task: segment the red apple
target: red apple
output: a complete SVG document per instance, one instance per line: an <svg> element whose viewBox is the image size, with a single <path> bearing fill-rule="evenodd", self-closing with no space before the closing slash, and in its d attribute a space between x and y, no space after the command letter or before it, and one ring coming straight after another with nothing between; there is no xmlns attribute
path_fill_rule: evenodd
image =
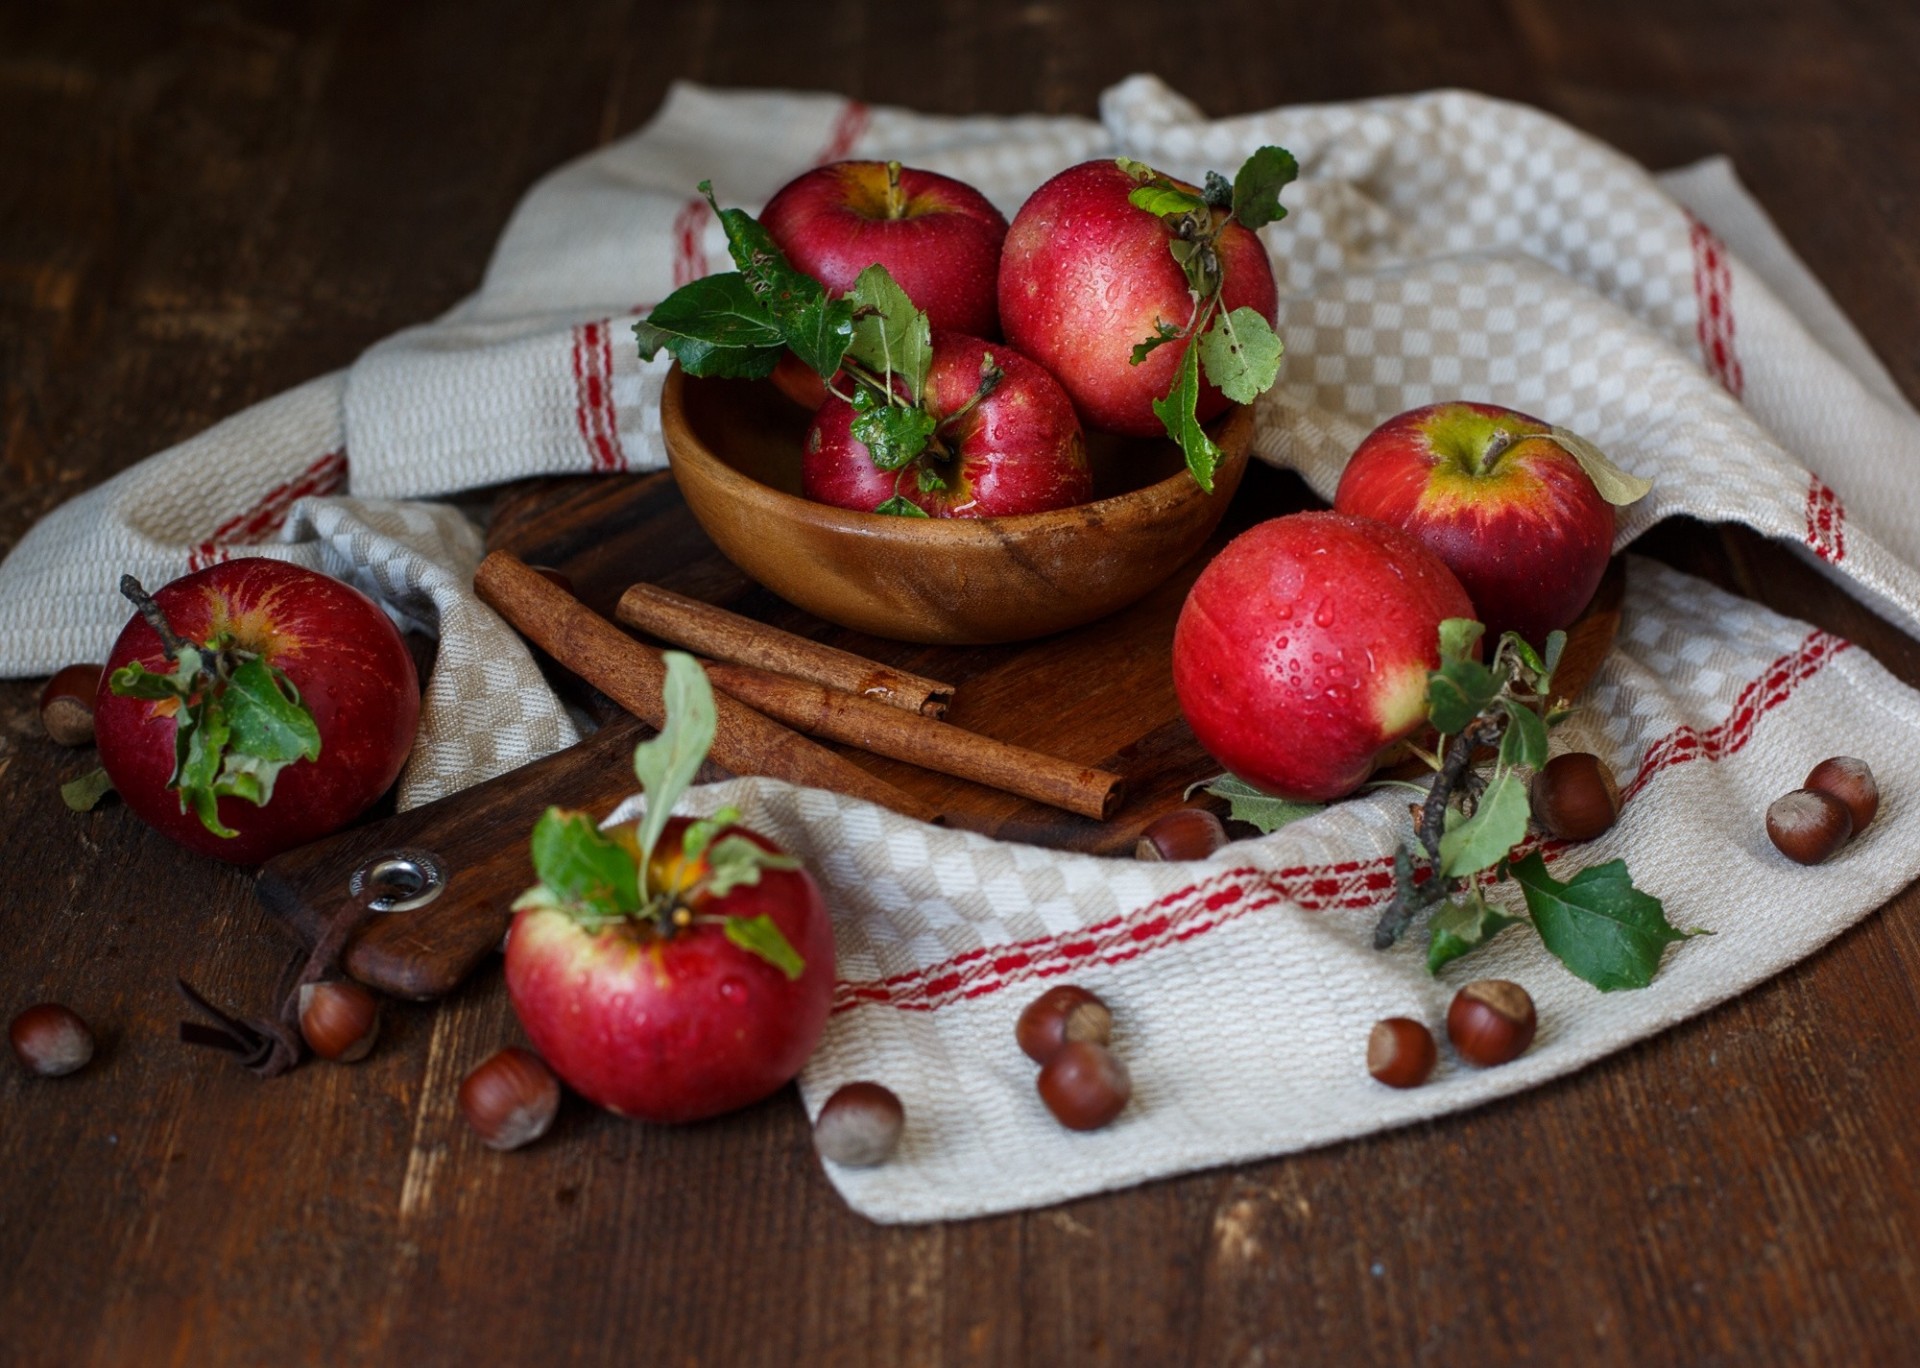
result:
<svg viewBox="0 0 1920 1368"><path fill-rule="evenodd" d="M114 786L138 816L188 849L238 863L253 863L338 829L374 803L396 779L414 741L421 697L416 671L402 636L382 610L358 590L326 575L271 558L233 559L175 580L151 596L173 633L199 649L207 672L187 678L170 661L155 626L139 614L122 631L107 660L94 712L100 760ZM204 766L181 766L185 785L175 786L178 719L209 699L221 713L198 727L203 742L218 733L221 716L233 724L226 750ZM271 698L255 703L267 691L311 717L311 745L286 739L302 727ZM196 776L209 779L200 803L193 801ZM174 687L155 680L172 674ZM307 752L285 760L289 748Z"/></svg>
<svg viewBox="0 0 1920 1368"><path fill-rule="evenodd" d="M819 281L832 296L847 294L868 265L882 264L935 328L997 338L996 282L1001 247L1009 226L1004 216L972 186L937 173L876 161L844 161L811 169L786 185L766 204L759 221L795 267ZM789 354L772 376L785 394L814 409L827 397L821 379Z"/></svg>
<svg viewBox="0 0 1920 1368"><path fill-rule="evenodd" d="M701 886L709 873L704 855L684 857L687 818L668 820L650 865L653 887L671 890L686 918L670 917L665 932L651 917L623 917L593 927L560 906L523 899L509 933L504 960L511 1004L538 1052L565 1081L589 1100L625 1116L656 1122L688 1122L731 1111L767 1096L796 1076L817 1042L829 1013L834 976L832 926L818 887L802 868L763 868L756 881L713 896ZM728 935L728 921L746 924L767 917L801 962L792 974ZM769 853L776 848L759 835L727 825L703 849L716 852L729 837L741 837ZM637 859L631 824L604 833Z"/></svg>
<svg viewBox="0 0 1920 1368"><path fill-rule="evenodd" d="M926 408L940 422L928 451L898 471L877 468L866 445L853 434L854 407L838 397L830 397L817 413L802 447L802 489L807 498L841 507L873 512L898 495L933 517L984 517L1036 512L1087 502L1092 496L1092 478L1081 428L1067 394L1045 370L1010 347L955 333L933 332L932 361L925 387ZM982 389L983 357L989 357L1002 376L976 403L975 396Z"/></svg>
<svg viewBox="0 0 1920 1368"><path fill-rule="evenodd" d="M1419 730L1427 715L1427 675L1439 665L1439 627L1443 619L1473 615L1468 596L1445 565L1411 536L1385 524L1332 512L1302 512L1261 523L1227 544L1196 580L1177 622L1173 648L1173 678L1181 708L1201 745L1236 776L1269 793L1303 801L1327 801L1349 794L1369 777L1382 753Z"/></svg>
<svg viewBox="0 0 1920 1368"><path fill-rule="evenodd" d="M1128 201L1141 182L1111 159L1075 165L1040 186L1017 212L1002 251L998 288L1000 320L1010 343L1052 372L1067 389L1087 427L1138 437L1160 436L1164 428L1151 404L1170 393L1191 337L1158 346L1136 366L1132 350L1164 325L1184 329L1196 308L1187 276L1168 248L1175 235L1167 220ZM1213 244L1222 271L1221 310L1251 307L1271 325L1277 318L1277 293L1269 258L1257 235L1237 222L1225 222ZM1229 400L1203 377L1196 414L1202 423L1225 409ZM1216 225L1224 221L1224 211L1214 210Z"/></svg>
<svg viewBox="0 0 1920 1368"><path fill-rule="evenodd" d="M1452 402L1418 408L1388 420L1366 437L1347 464L1333 502L1336 510L1377 519L1408 531L1447 563L1465 588L1492 642L1509 629L1537 647L1551 631L1569 626L1591 600L1610 558L1615 532L1615 512L1578 461L1545 421L1492 404Z"/></svg>

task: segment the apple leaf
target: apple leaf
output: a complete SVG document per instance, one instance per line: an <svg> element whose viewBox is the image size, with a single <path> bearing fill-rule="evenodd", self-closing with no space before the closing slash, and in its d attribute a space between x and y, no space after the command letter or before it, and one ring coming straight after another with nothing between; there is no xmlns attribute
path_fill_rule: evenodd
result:
<svg viewBox="0 0 1920 1368"><path fill-rule="evenodd" d="M640 909L641 895L636 864L631 853L602 833L587 813L549 807L536 823L531 836L531 857L540 885L517 901L515 906L544 905L557 907L591 930L621 919Z"/></svg>
<svg viewBox="0 0 1920 1368"><path fill-rule="evenodd" d="M932 516L904 495L897 493L872 509L877 514L895 516L926 518Z"/></svg>
<svg viewBox="0 0 1920 1368"><path fill-rule="evenodd" d="M1249 403L1270 387L1277 377L1283 344L1265 318L1252 308L1243 307L1217 315L1213 324L1200 339L1201 359L1207 378L1235 403Z"/></svg>
<svg viewBox="0 0 1920 1368"><path fill-rule="evenodd" d="M1255 151L1241 167L1234 179L1232 207L1234 218L1251 231L1284 218L1288 211L1278 200L1281 190L1298 177L1298 162L1291 153L1277 146L1264 146Z"/></svg>
<svg viewBox="0 0 1920 1368"><path fill-rule="evenodd" d="M1474 644L1484 636L1485 628L1482 623L1470 618L1450 618L1442 621L1439 630L1439 646L1442 663L1470 659Z"/></svg>
<svg viewBox="0 0 1920 1368"><path fill-rule="evenodd" d="M740 817L739 809L726 805L715 812L712 816L690 822L683 832L682 843L682 859L689 863L697 861L704 853L715 836L726 827L738 821Z"/></svg>
<svg viewBox="0 0 1920 1368"><path fill-rule="evenodd" d="M642 895L646 893L645 874L654 848L675 804L692 782L710 749L717 729L717 716L711 686L703 669L690 655L677 651L665 653L664 724L657 735L635 746L634 769L646 797L645 812L637 831Z"/></svg>
<svg viewBox="0 0 1920 1368"><path fill-rule="evenodd" d="M60 791L63 801L69 809L75 812L87 812L97 806L107 795L117 790L103 767L96 768L62 785Z"/></svg>
<svg viewBox="0 0 1920 1368"><path fill-rule="evenodd" d="M694 376L757 379L769 376L786 349L785 335L753 294L742 274L731 272L707 276L681 287L659 304L646 319L633 325L641 359L650 360L663 348L676 358L686 372Z"/></svg>
<svg viewBox="0 0 1920 1368"><path fill-rule="evenodd" d="M839 370L852 339L854 306L849 301L830 299L819 282L792 266L766 229L742 209L721 209L714 197L710 182L702 181L699 188L720 221L728 239L730 253L749 290L781 332L787 346L806 364L825 379Z"/></svg>
<svg viewBox="0 0 1920 1368"><path fill-rule="evenodd" d="M1204 786L1206 792L1229 801L1229 818L1249 823L1268 835L1283 826L1323 811L1326 805L1322 803L1292 800L1269 795L1233 775L1226 775Z"/></svg>
<svg viewBox="0 0 1920 1368"><path fill-rule="evenodd" d="M1704 932L1680 930L1669 923L1659 900L1633 887L1625 862L1616 860L1580 871L1566 884L1553 879L1538 851L1509 867L1523 891L1532 919L1545 946L1571 971L1603 991L1646 986L1656 973L1666 945Z"/></svg>
<svg viewBox="0 0 1920 1368"><path fill-rule="evenodd" d="M848 355L885 377L899 377L905 382L906 398L913 406L921 402L932 359L929 321L883 267L876 263L863 270L846 298L854 307L852 338Z"/></svg>
<svg viewBox="0 0 1920 1368"><path fill-rule="evenodd" d="M1481 794L1472 816L1453 824L1441 835L1439 874L1443 877L1465 877L1496 866L1526 835L1530 809L1526 787L1510 769L1500 768ZM1456 810L1448 809L1450 819Z"/></svg>
<svg viewBox="0 0 1920 1368"><path fill-rule="evenodd" d="M874 465L882 471L898 471L920 455L926 448L937 426L935 418L923 408L890 403L883 395L864 385L857 389L852 402L856 413L851 423L852 435L864 444Z"/></svg>
<svg viewBox="0 0 1920 1368"><path fill-rule="evenodd" d="M1652 481L1623 472L1595 444L1565 428L1554 425L1550 432L1551 437L1575 459L1605 501L1616 506L1628 506L1644 497L1652 489Z"/></svg>
<svg viewBox="0 0 1920 1368"><path fill-rule="evenodd" d="M1183 451L1188 469L1196 483L1207 493L1213 492L1213 474L1222 454L1197 418L1196 412L1199 392L1198 351L1189 346L1177 374L1174 386L1166 397L1152 401L1152 408L1169 435Z"/></svg>
<svg viewBox="0 0 1920 1368"><path fill-rule="evenodd" d="M1503 681L1484 665L1470 659L1445 660L1440 669L1429 672L1428 694L1429 720L1442 735L1458 735L1499 695Z"/></svg>
<svg viewBox="0 0 1920 1368"><path fill-rule="evenodd" d="M317 760L321 752L321 736L311 713L302 703L297 689L286 675L257 657L243 662L231 676L221 697L231 725L231 742L236 751L265 762L283 765L299 759Z"/></svg>
<svg viewBox="0 0 1920 1368"><path fill-rule="evenodd" d="M1449 902L1433 914L1428 923L1429 939L1427 966L1430 972L1436 974L1448 963L1483 944L1504 929L1520 923L1523 919L1512 916L1487 903L1477 889L1470 889L1463 900Z"/></svg>
<svg viewBox="0 0 1920 1368"><path fill-rule="evenodd" d="M1139 365L1155 350L1166 343L1178 340L1185 335L1182 329L1156 318L1155 325L1155 333L1133 347L1130 358L1130 364Z"/></svg>
<svg viewBox="0 0 1920 1368"><path fill-rule="evenodd" d="M805 962L769 915L761 914L754 917L729 917L725 919L724 934L730 943L759 957L784 973L789 980L798 980L805 971Z"/></svg>
<svg viewBox="0 0 1920 1368"><path fill-rule="evenodd" d="M1548 756L1548 737L1546 725L1539 712L1510 696L1499 699L1499 705L1509 720L1501 739L1499 761L1502 766L1521 765L1536 769L1544 765Z"/></svg>
<svg viewBox="0 0 1920 1368"><path fill-rule="evenodd" d="M1163 218L1177 218L1190 213L1206 213L1208 207L1203 197L1177 187L1164 178L1158 178L1129 192L1128 201L1135 207Z"/></svg>
<svg viewBox="0 0 1920 1368"><path fill-rule="evenodd" d="M705 892L713 898L722 898L736 888L758 885L763 870L792 870L801 868L801 862L795 857L781 852L771 851L745 836L736 833L723 836L706 852L708 872L701 882Z"/></svg>

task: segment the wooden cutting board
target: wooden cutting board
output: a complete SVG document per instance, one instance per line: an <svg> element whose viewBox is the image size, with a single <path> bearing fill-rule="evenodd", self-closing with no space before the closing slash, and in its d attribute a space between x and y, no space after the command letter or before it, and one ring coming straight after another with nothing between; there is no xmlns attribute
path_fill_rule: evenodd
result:
<svg viewBox="0 0 1920 1368"><path fill-rule="evenodd" d="M1129 858L1143 827L1184 802L1187 788L1220 772L1181 719L1168 668L1174 623L1191 582L1218 547L1257 521L1318 504L1299 479L1254 462L1215 537L1202 552L1152 594L1111 617L1067 633L1027 643L958 647L905 644L857 633L814 618L755 585L720 554L695 524L669 475L583 477L534 482L504 495L492 519L488 545L565 574L582 602L610 619L620 594L642 579L874 660L957 686L947 721L1000 739L1123 775L1129 796L1111 820L1097 821L848 747L835 746L846 758L938 808L950 824L1005 839ZM309 946L355 894L353 884L387 879L401 902L421 877L443 880L428 902L375 917L348 950L348 971L378 989L410 998L430 998L450 989L500 942L512 901L531 879L526 840L534 821L550 802L603 813L634 788L630 751L647 730L568 672L543 660L557 689L605 723L601 731L565 752L422 808L355 828L272 860L260 872L256 890L269 911ZM1577 692L1611 647L1623 578L1615 571L1569 645L1561 679Z"/></svg>

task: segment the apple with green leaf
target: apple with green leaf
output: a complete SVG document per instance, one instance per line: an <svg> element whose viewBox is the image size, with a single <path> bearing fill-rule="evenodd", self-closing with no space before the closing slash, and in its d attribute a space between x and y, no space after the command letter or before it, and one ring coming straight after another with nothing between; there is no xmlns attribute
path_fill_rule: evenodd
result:
<svg viewBox="0 0 1920 1368"><path fill-rule="evenodd" d="M110 651L95 704L95 736L105 777L140 818L187 848L233 862L254 863L340 828L374 803L392 785L411 750L421 705L416 670L401 634L378 606L346 583L285 561L238 557L173 581L149 597L129 575L121 587L139 608ZM90 791L74 805L87 807L105 786L75 782Z"/></svg>
<svg viewBox="0 0 1920 1368"><path fill-rule="evenodd" d="M1458 577L1493 639L1509 629L1536 646L1552 631L1570 626L1592 598L1612 554L1617 508L1645 496L1651 484L1621 472L1593 444L1563 428L1500 405L1456 401L1423 406L1387 420L1362 441L1345 468L1333 502L1337 511L1378 519L1407 531L1440 557Z"/></svg>
<svg viewBox="0 0 1920 1368"><path fill-rule="evenodd" d="M816 279L832 296L846 295L867 266L881 264L935 327L985 337L999 336L996 296L997 267L1008 221L978 190L957 179L890 161L839 161L810 169L775 192L758 219L795 268ZM824 381L793 355L784 356L771 377L784 393L811 411L825 401Z"/></svg>
<svg viewBox="0 0 1920 1368"><path fill-rule="evenodd" d="M819 1039L829 1012L834 976L834 933L819 888L797 860L739 824L731 809L698 821L670 815L707 755L716 728L713 696L705 674L690 656L667 654L666 727L636 749L634 764L647 801L641 818L599 829L585 813L551 809L535 825L531 850L538 883L518 899L504 954L511 1005L537 1050L560 1077L589 1100L618 1114L654 1122L689 1122L735 1110L770 1095L797 1075Z"/></svg>
<svg viewBox="0 0 1920 1368"><path fill-rule="evenodd" d="M1298 174L1293 156L1278 147L1264 147L1251 156L1232 182L1211 172L1200 189L1126 158L1092 161L1066 169L1039 187L1016 213L1002 252L998 283L999 315L1009 342L1053 373L1067 389L1087 427L1140 438L1166 433L1182 446L1195 479L1208 489L1219 453L1201 426L1233 402L1248 403L1275 383L1282 349L1276 332L1277 292L1271 264L1256 230L1285 216L1278 192Z"/></svg>
<svg viewBox="0 0 1920 1368"><path fill-rule="evenodd" d="M831 395L815 415L802 448L802 492L810 499L848 509L944 518L1017 515L1066 507L1091 500L1094 486L1081 427L1067 394L1044 369L1008 347L961 334L934 331L925 372L901 377L900 388L921 395L918 411L874 403L864 388L850 401ZM924 444L911 453L872 421L877 410L883 423L896 411L905 414L915 433L932 423Z"/></svg>
<svg viewBox="0 0 1920 1368"><path fill-rule="evenodd" d="M1472 617L1471 603L1457 579L1438 558L1405 532L1369 519L1323 511L1298 513L1262 522L1233 540L1209 564L1192 587L1176 623L1171 670L1180 707L1201 745L1233 774L1267 794L1299 801L1324 801L1346 796L1367 780L1385 753L1417 732L1428 719L1428 673L1440 665L1441 622Z"/></svg>

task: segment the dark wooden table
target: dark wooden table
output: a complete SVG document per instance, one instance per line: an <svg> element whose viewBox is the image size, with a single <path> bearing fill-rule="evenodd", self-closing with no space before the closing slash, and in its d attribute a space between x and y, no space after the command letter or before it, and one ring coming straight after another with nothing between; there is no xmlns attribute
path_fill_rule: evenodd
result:
<svg viewBox="0 0 1920 1368"><path fill-rule="evenodd" d="M53 791L81 762L39 735L33 680L0 683L0 1015L58 996L100 1026L103 1054L85 1074L49 1083L0 1066L0 1360L17 1363L659 1362L664 1363L1910 1363L1920 1308L1920 1077L1915 1061L1920 896L1911 890L1820 954L1743 998L1562 1082L1472 1114L1269 1163L1209 1172L1044 1211L955 1225L882 1230L847 1212L817 1169L794 1094L692 1130L651 1129L571 1106L548 1141L514 1156L483 1150L454 1115L459 1072L516 1030L495 973L438 1007L396 1007L376 1057L357 1069L314 1067L269 1084L173 1043L176 971L230 1001L263 1001L280 961L244 872L182 856L119 810L71 818ZM1723 152L1912 395L1919 395L1920 19L1895 5L1452 0L1430 5L1228 0L1193 8L1114 0L876 6L740 3L521 5L14 3L0 7L0 550L72 493L449 305L472 287L516 198L540 173L645 121L672 79L825 88L936 112L1092 112L1100 90L1134 70L1156 70L1213 114L1459 84L1539 104L1657 168ZM1920 682L1920 647L1754 536L1681 524L1648 539L1657 555L1857 640L1908 682Z"/></svg>

